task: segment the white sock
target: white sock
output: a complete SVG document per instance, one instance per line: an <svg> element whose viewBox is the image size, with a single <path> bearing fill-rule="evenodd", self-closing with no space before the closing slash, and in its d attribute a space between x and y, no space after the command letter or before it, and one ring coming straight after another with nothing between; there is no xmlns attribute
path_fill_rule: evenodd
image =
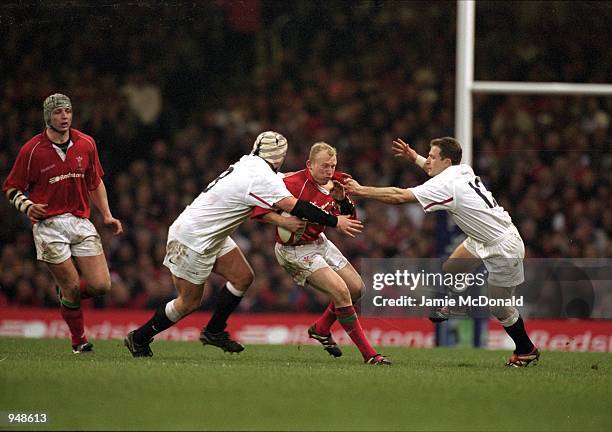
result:
<svg viewBox="0 0 612 432"><path fill-rule="evenodd" d="M498 319L501 325L505 327L509 327L515 324L518 320L520 315L518 309L514 308L510 316L503 320Z"/></svg>
<svg viewBox="0 0 612 432"><path fill-rule="evenodd" d="M229 292L235 296L238 297L243 297L245 293L245 291L242 291L238 290L228 281L227 283L226 281L226 286Z"/></svg>
<svg viewBox="0 0 612 432"><path fill-rule="evenodd" d="M174 299L166 304L165 309L165 313L166 315L171 321L176 323L178 321L182 318L182 316L177 310L175 306L175 303L176 299Z"/></svg>

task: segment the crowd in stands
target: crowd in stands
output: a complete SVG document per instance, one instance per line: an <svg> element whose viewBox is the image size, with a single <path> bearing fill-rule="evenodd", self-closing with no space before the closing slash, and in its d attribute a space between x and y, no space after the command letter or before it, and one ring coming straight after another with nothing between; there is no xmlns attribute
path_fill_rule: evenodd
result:
<svg viewBox="0 0 612 432"><path fill-rule="evenodd" d="M113 238L94 210L91 217L103 237L113 283L111 295L89 302L90 307L153 308L174 297L170 274L162 264L168 226L210 181L251 148L253 139L261 130L274 129L288 137L290 149L283 171L302 170L311 144L323 140L338 148L338 169L349 173L363 184L413 186L428 179L419 168L391 157L391 141L400 136L425 156L431 138L454 135L455 2L290 3L239 1L248 11L240 16L227 2L211 2L190 6L165 3L158 5L98 6L97 13L73 4L56 13L47 6L31 6L0 19L11 21L0 29L0 181L4 182L20 146L43 129L41 101L54 91L69 94L74 104L74 126L96 138L113 214L124 223L125 235ZM610 133L611 97L579 96L474 96L474 170L513 218L524 239L528 257L612 257L612 161ZM608 11L596 2L564 3L552 14L546 2L517 11L499 2L486 3L477 10L476 79L602 82L612 75ZM437 217L424 214L419 205L391 206L358 200L358 214L366 229L353 240L329 230L328 235L358 269L362 258L403 257L436 257L444 254L436 247ZM4 199L0 199L0 305L56 306L56 287L44 265L36 261L30 222ZM327 301L324 295L296 286L274 259L274 227L249 220L233 236L254 268L256 278L239 310L246 311L321 311ZM210 309L222 280L213 276L202 309Z"/></svg>

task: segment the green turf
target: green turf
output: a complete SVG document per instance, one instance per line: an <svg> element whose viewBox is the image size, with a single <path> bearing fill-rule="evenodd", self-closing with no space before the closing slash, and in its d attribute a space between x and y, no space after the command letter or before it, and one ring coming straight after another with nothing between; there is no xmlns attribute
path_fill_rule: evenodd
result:
<svg viewBox="0 0 612 432"><path fill-rule="evenodd" d="M507 352L461 349L384 349L394 363L392 367L373 367L362 364L358 352L352 347L344 347L345 355L338 359L331 358L318 347L272 346L250 346L240 355L223 354L219 349L183 342L157 342L152 345L156 357L134 360L119 341L94 341L97 353L89 355L72 355L66 340L45 340L0 338L0 412L47 412L51 423L37 429L115 430L377 430L610 430L612 426L612 355L603 353L544 353L539 365L521 369L503 368ZM36 429L32 424L25 427L3 425L0 429Z"/></svg>

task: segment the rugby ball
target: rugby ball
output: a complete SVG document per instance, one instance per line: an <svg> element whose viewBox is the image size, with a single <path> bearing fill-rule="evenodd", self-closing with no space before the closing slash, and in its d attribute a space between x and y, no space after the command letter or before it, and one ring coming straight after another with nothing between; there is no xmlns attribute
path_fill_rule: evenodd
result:
<svg viewBox="0 0 612 432"><path fill-rule="evenodd" d="M303 228L294 233L282 227L277 226L277 230L278 236L282 243L290 245L298 242L302 236L307 226L307 223ZM287 212L282 212L280 216L287 217L291 217L291 214Z"/></svg>

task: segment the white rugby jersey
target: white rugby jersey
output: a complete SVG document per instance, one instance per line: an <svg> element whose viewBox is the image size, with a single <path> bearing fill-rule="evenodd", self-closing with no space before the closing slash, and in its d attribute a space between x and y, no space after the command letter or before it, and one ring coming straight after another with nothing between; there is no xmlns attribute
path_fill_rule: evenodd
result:
<svg viewBox="0 0 612 432"><path fill-rule="evenodd" d="M510 215L495 200L492 195L485 187L469 165L462 164L451 166L417 187L409 188L422 206L425 212L444 210L449 212L458 226L466 235L486 244L498 239L506 233L513 225Z"/></svg>
<svg viewBox="0 0 612 432"><path fill-rule="evenodd" d="M263 159L257 156L246 155L211 182L203 192L183 211L169 228L169 238L174 238L199 253L215 248L241 224L248 217L255 206L270 208L279 201L292 195L287 189L281 177L277 175Z"/></svg>

